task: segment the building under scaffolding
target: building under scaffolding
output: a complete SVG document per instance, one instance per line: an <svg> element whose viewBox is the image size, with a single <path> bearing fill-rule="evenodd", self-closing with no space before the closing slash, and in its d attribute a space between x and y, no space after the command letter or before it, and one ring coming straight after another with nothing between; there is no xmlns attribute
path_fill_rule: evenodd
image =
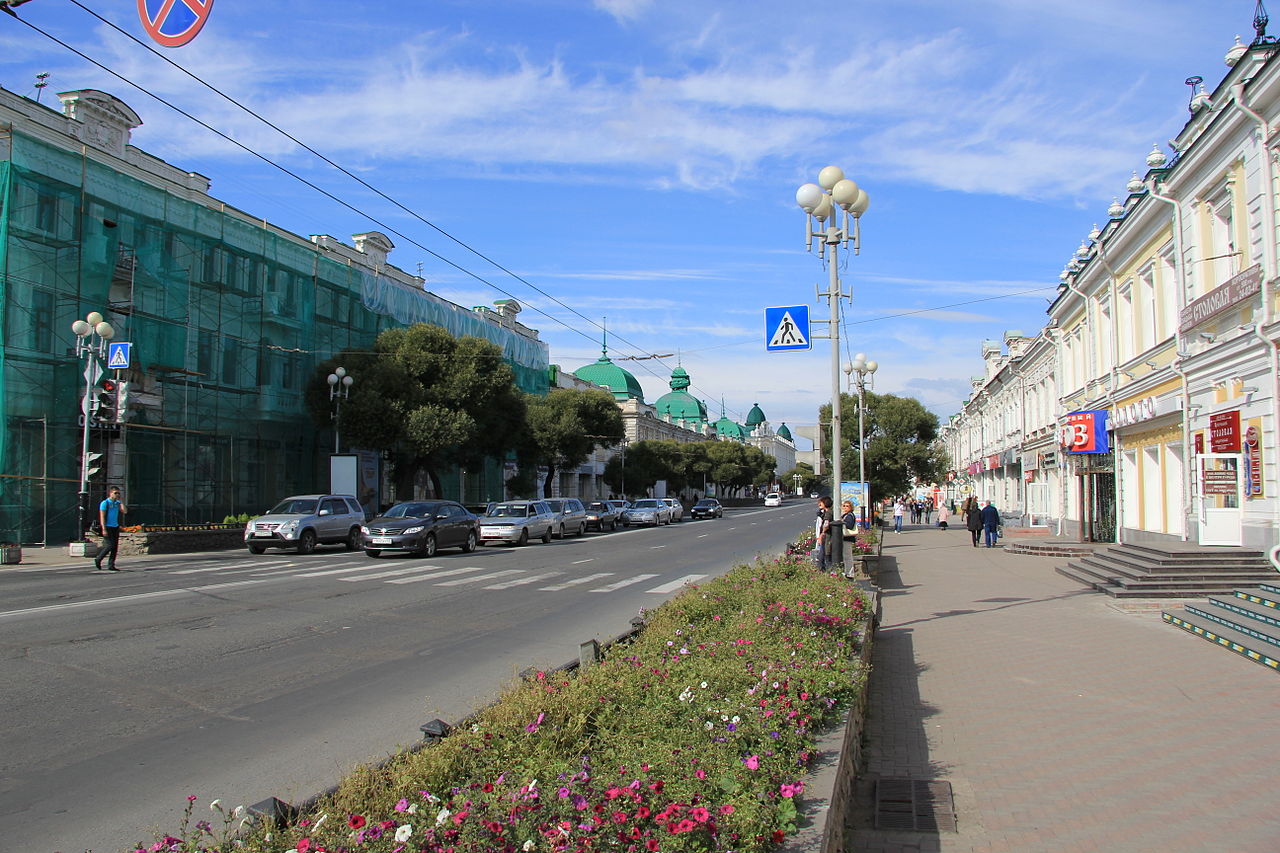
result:
<svg viewBox="0 0 1280 853"><path fill-rule="evenodd" d="M422 321L499 344L524 391L546 393L548 354L545 343L513 317L518 306L466 309L423 290L423 280L386 263L392 243L379 232L355 235L353 247L327 236L304 238L273 227L209 196L209 179L165 163L129 145L129 133L142 122L126 103L95 90L62 93L62 112L0 89L0 298L4 306L0 353L0 541L39 544L74 539L81 464L81 399L86 384L70 324L99 310L116 330L116 340L132 342L132 366L118 375L130 385L124 426L91 430L91 448L106 463L89 485L95 503L107 482L124 486L132 523L204 522L262 509L283 494L326 490L331 432L317 430L304 406L304 389L317 364L344 349L368 347L383 329ZM496 459L483 469L441 477L450 497L473 501L502 498L503 464Z"/></svg>

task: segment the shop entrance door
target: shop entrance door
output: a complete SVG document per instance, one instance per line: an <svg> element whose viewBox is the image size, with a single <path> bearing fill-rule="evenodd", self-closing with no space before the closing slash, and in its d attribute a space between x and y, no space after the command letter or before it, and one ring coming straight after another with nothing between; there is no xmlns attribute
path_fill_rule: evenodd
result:
<svg viewBox="0 0 1280 853"><path fill-rule="evenodd" d="M1242 544L1243 496L1244 483L1241 470L1242 454L1218 454L1210 453L1196 456L1199 511L1199 545L1238 546Z"/></svg>
<svg viewBox="0 0 1280 853"><path fill-rule="evenodd" d="M1044 527L1049 525L1050 503L1050 488L1049 483L1027 483L1026 488L1027 504L1029 519L1030 527Z"/></svg>

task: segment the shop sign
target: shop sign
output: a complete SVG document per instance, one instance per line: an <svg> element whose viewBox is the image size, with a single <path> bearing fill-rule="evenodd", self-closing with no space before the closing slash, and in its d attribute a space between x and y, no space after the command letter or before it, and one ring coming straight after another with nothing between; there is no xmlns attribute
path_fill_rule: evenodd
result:
<svg viewBox="0 0 1280 853"><path fill-rule="evenodd" d="M986 470L994 470L1000 466L999 458L999 454L993 454L988 456L986 462Z"/></svg>
<svg viewBox="0 0 1280 853"><path fill-rule="evenodd" d="M1039 454L1040 458L1040 467L1046 469L1056 468L1058 466L1057 451L1043 451Z"/></svg>
<svg viewBox="0 0 1280 853"><path fill-rule="evenodd" d="M1209 447L1211 453L1230 453L1241 452L1240 415L1239 410L1211 414L1209 418L1209 430L1210 436Z"/></svg>
<svg viewBox="0 0 1280 853"><path fill-rule="evenodd" d="M1203 432L1195 433L1194 440L1194 453L1197 455L1201 455L1205 453L1204 442L1204 436Z"/></svg>
<svg viewBox="0 0 1280 853"><path fill-rule="evenodd" d="M1246 479L1245 484L1245 493L1247 497L1260 497L1263 493L1262 464L1262 457L1260 445L1260 431L1256 425L1251 425L1246 428L1244 436L1245 470Z"/></svg>
<svg viewBox="0 0 1280 853"><path fill-rule="evenodd" d="M1261 292L1262 271L1260 265L1256 265L1237 274L1218 287L1186 306L1180 314L1180 331L1185 333L1201 323L1226 311L1255 296Z"/></svg>
<svg viewBox="0 0 1280 853"><path fill-rule="evenodd" d="M1061 432L1061 443L1064 452L1074 454L1105 453L1110 452L1108 436L1108 410L1090 410L1070 413L1065 416L1066 423Z"/></svg>
<svg viewBox="0 0 1280 853"><path fill-rule="evenodd" d="M1157 402L1155 397L1148 397L1123 406L1116 407L1111 413L1111 428L1116 429L1156 417L1157 411Z"/></svg>
<svg viewBox="0 0 1280 853"><path fill-rule="evenodd" d="M1237 491L1237 472L1233 470L1206 470L1202 472L1203 495L1235 495Z"/></svg>
<svg viewBox="0 0 1280 853"><path fill-rule="evenodd" d="M1036 478L1036 471L1033 469L1026 471L1024 475L1024 481L1028 483L1034 482Z"/></svg>

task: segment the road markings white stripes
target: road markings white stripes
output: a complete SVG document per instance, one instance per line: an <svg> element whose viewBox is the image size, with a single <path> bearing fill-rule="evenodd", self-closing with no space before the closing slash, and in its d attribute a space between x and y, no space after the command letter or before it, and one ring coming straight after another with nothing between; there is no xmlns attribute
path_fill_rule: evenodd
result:
<svg viewBox="0 0 1280 853"><path fill-rule="evenodd" d="M369 572L379 567L375 564L367 564L363 565L357 565L334 569L319 571L308 572L296 575L303 578L318 577L355 572ZM421 569L433 569L442 568L439 566L423 565L418 567Z"/></svg>
<svg viewBox="0 0 1280 853"><path fill-rule="evenodd" d="M656 594L665 594L673 592L679 589L684 585L693 583L705 577L705 574L690 574L673 581L648 590L645 592Z"/></svg>
<svg viewBox="0 0 1280 853"><path fill-rule="evenodd" d="M242 560L232 563L221 563L195 568L175 570L168 573L176 575L182 575L224 571L230 573L236 570L245 571L253 571L270 566L282 566L289 565L294 561L286 560L263 562L257 562L247 565L247 561Z"/></svg>
<svg viewBox="0 0 1280 853"><path fill-rule="evenodd" d="M420 572L425 567L417 566L405 569L400 569L350 577L346 577L338 578L338 580L346 582L358 582L412 574Z"/></svg>
<svg viewBox="0 0 1280 853"><path fill-rule="evenodd" d="M632 578L622 580L606 586L597 588L590 590L591 592L600 593L605 593L617 590L633 584L640 583L659 576L656 574L641 574Z"/></svg>
<svg viewBox="0 0 1280 853"><path fill-rule="evenodd" d="M438 586L457 586L516 575L523 574L523 570L514 569L495 572L454 580L441 582L436 584Z"/></svg>
<svg viewBox="0 0 1280 853"><path fill-rule="evenodd" d="M560 576L564 572L556 571L551 571L509 581L504 583L491 585L484 587L484 589L494 590L501 589L528 584L551 578Z"/></svg>
<svg viewBox="0 0 1280 853"><path fill-rule="evenodd" d="M573 565L583 564L586 563L593 562L595 558L589 558L587 559L573 561Z"/></svg>
<svg viewBox="0 0 1280 853"><path fill-rule="evenodd" d="M605 572L568 580L560 584L539 588L539 591L559 591L569 587L595 581L603 578L612 576L613 572Z"/></svg>
<svg viewBox="0 0 1280 853"><path fill-rule="evenodd" d="M462 568L438 572L432 572L413 577L402 578L386 581L386 583L393 584L403 584L434 580L439 578L468 573L484 571L489 567L465 567ZM425 566L421 568L435 569L440 567L429 566Z"/></svg>
<svg viewBox="0 0 1280 853"><path fill-rule="evenodd" d="M238 587L261 584L264 580L246 580L221 584L217 584L127 595L79 602L72 602L13 611L0 612L0 620L9 617L84 608L175 596L216 590L220 591Z"/></svg>

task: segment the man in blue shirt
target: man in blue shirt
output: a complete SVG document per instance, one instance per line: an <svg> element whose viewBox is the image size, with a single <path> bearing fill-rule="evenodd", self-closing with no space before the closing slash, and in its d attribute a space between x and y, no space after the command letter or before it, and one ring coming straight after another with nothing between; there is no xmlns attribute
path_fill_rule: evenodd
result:
<svg viewBox="0 0 1280 853"><path fill-rule="evenodd" d="M120 488L114 486L109 489L107 498L99 504L99 519L103 535L103 543L95 559L95 569L101 570L103 558L108 557L107 570L112 571L119 571L115 565L118 548L120 529L123 517L128 511L122 501Z"/></svg>
<svg viewBox="0 0 1280 853"><path fill-rule="evenodd" d="M1000 523L1000 516L998 511L991 501L986 501L980 513L980 517L985 534L985 543L988 548L993 548L998 538L998 530Z"/></svg>

